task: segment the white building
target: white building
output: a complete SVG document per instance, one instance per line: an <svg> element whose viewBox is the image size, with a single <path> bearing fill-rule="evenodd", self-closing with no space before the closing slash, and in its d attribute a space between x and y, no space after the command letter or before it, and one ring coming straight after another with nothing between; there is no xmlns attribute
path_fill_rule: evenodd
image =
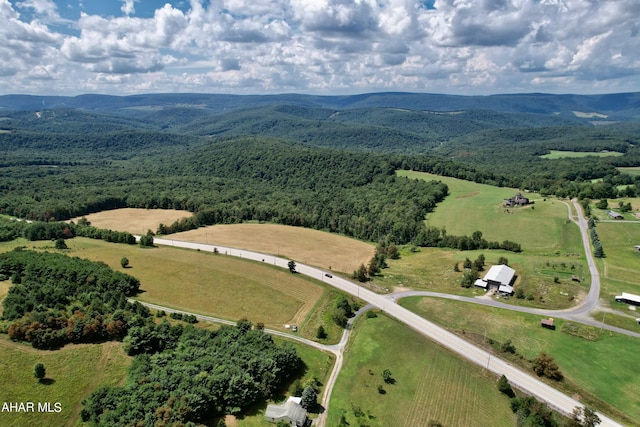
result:
<svg viewBox="0 0 640 427"><path fill-rule="evenodd" d="M493 287L497 289L499 293L508 294L513 294L513 289L512 284L515 277L515 270L506 265L494 265L488 271L484 278L475 282L475 286L481 287L487 289Z"/></svg>
<svg viewBox="0 0 640 427"><path fill-rule="evenodd" d="M640 296L633 294L623 292L621 295L615 297L616 302L621 302L625 303L630 304L640 305Z"/></svg>
<svg viewBox="0 0 640 427"><path fill-rule="evenodd" d="M291 427L300 427L304 426L307 420L307 411L300 405L301 397L296 397L290 396L286 402L282 405L276 405L272 404L268 405L265 414L266 421L276 424L282 421L288 422Z"/></svg>

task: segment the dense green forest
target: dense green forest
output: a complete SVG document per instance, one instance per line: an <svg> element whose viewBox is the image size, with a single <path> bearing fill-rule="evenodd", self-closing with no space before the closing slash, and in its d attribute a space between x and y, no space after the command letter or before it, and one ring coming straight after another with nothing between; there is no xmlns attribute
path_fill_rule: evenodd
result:
<svg viewBox="0 0 640 427"><path fill-rule="evenodd" d="M294 348L288 344L277 346L271 337L261 330L253 329L250 322L240 321L236 327L224 326L214 332L191 327L172 327L166 322L161 323L152 331L142 331L135 336L146 338L154 335L162 345L162 349L152 348L136 356L129 370L126 385L119 387L103 387L95 391L83 403L81 414L82 420L96 426L136 425L191 425L210 424L213 418L226 414L236 414L244 411L258 400L272 398L285 383L299 375L302 363Z"/></svg>
<svg viewBox="0 0 640 427"><path fill-rule="evenodd" d="M177 224L163 224L159 231L164 234L208 224L263 221L321 229L371 241L387 240L396 243L427 241L422 219L447 193L446 185L396 178L396 169L413 169L500 186L507 186L566 197L607 198L638 195L638 178L618 173L617 166L640 166L640 124L631 118L638 107L637 97L629 95L591 97L553 96L446 97L409 94L372 94L353 97L306 97L301 95L257 97L178 95L139 96L130 98L89 96L46 100L51 103L64 102L64 107L44 110L4 109L0 114L0 213L40 221L63 220L102 210L126 207L187 209L195 216ZM623 156L547 159L540 157L552 150L589 152L616 151ZM603 107L619 120L599 123L576 117L572 111L592 111ZM16 97L15 103L33 103L32 97ZM69 107L75 103L86 106L82 109Z"/></svg>
<svg viewBox="0 0 640 427"><path fill-rule="evenodd" d="M148 317L148 310L142 305L129 303L126 299L139 291L139 282L134 277L112 270L106 265L55 253L15 250L0 255L0 275L4 280L11 278L12 285L2 303L3 309L2 315L4 330L14 340L30 342L34 348L55 349L67 343L94 342L125 338L130 326Z"/></svg>

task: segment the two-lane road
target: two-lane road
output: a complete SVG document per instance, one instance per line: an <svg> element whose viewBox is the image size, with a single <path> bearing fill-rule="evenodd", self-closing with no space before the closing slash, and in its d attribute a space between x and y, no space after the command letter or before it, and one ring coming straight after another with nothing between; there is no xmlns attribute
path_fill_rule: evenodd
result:
<svg viewBox="0 0 640 427"><path fill-rule="evenodd" d="M296 269L298 273L321 280L334 287L359 298L389 314L426 337L431 339L476 364L484 367L497 375L505 375L512 385L546 402L549 406L570 415L575 407L582 406L580 402L562 393L531 375L492 355L486 351L464 340L443 328L413 313L397 304L394 299L384 295L379 295L348 280L335 275L327 277L328 271L296 262ZM221 254L268 263L287 269L289 260L271 255L218 245L187 242L156 238L154 244L212 252L216 251ZM602 421L601 426L605 427L622 426L603 414L597 413Z"/></svg>

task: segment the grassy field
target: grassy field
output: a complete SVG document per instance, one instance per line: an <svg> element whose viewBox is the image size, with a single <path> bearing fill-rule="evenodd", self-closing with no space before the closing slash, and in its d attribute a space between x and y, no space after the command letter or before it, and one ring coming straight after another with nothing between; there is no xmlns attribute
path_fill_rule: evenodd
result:
<svg viewBox="0 0 640 427"><path fill-rule="evenodd" d="M121 209L109 210L91 214L84 217L95 227L121 231L126 231L135 234L144 234L149 230L155 232L160 224L171 224L177 220L192 216L191 212L183 210L157 209L123 208ZM76 224L80 217L72 219Z"/></svg>
<svg viewBox="0 0 640 427"><path fill-rule="evenodd" d="M555 359L567 380L578 387L577 395L591 404L617 418L628 416L623 421L628 425L640 425L632 420L640 420L640 408L637 397L640 392L640 383L635 375L628 374L640 370L640 359L636 356L640 350L640 340L603 330L556 319L557 330L553 331L540 327L540 316L460 303L461 302L430 298L408 298L401 300L401 305L434 322L464 335L466 339L482 343L485 337L500 343L510 339L524 359L531 359L544 350ZM573 330L571 334L562 330Z"/></svg>
<svg viewBox="0 0 640 427"><path fill-rule="evenodd" d="M622 292L627 292L640 295L640 283L637 279L640 275L640 252L634 250L633 247L640 244L640 223L601 222L597 224L596 229L604 250L606 257L599 260L602 282L602 298L610 303L612 308L620 309L631 314L637 312L628 310L628 306L615 302L614 297ZM640 317L638 312L636 317Z"/></svg>
<svg viewBox="0 0 640 427"><path fill-rule="evenodd" d="M580 152L568 151L550 150L550 153L539 157L546 159L576 158L581 158L589 156L600 157L618 157L623 155L624 153L617 152L613 151L593 152Z"/></svg>
<svg viewBox="0 0 640 427"><path fill-rule="evenodd" d="M427 217L427 224L436 227L443 227L451 234L470 235L478 229L487 240L496 241L510 240L520 243L524 249L522 253L490 250L461 252L456 250L429 248L421 248L418 253L403 249L401 260L389 260L389 269L383 270L383 276L374 280L382 286L399 290L404 287L473 296L484 294L483 290L461 288L459 284L462 274L454 271L454 264L459 263L460 270L466 257L473 261L482 253L486 257L487 268L496 263L501 255L506 257L517 274L515 285L521 287L528 298L518 300L511 297L510 302L519 305L549 308L564 308L572 306L586 294L590 280L582 251L582 243L578 226L568 220L569 209L564 202L549 198L545 199L534 194L526 194L535 204L525 207L507 209L502 206L504 198L512 197L518 190L501 188L436 175L399 170L398 174L418 179L438 179L449 185L450 195ZM570 280L575 275L581 279L580 283Z"/></svg>
<svg viewBox="0 0 640 427"><path fill-rule="evenodd" d="M232 320L246 318L255 323L261 322L270 328L282 329L284 324L301 324L324 293L323 287L303 277L275 267L222 255L166 247L146 248L129 245L113 244L89 239L77 238L68 241L69 254L105 262L113 268L135 276L140 280L142 293L137 298L148 302ZM119 265L122 257L129 258L131 268L124 269Z"/></svg>
<svg viewBox="0 0 640 427"><path fill-rule="evenodd" d="M338 426L343 415L350 426L426 426L430 420L438 421L447 426L514 426L515 418L509 408L508 399L496 389L496 378L480 368L469 364L397 322L382 315L372 319L360 319L331 398L327 425ZM395 384L385 384L381 373L386 369L390 370ZM382 386L384 394L379 393L378 386Z"/></svg>
<svg viewBox="0 0 640 427"><path fill-rule="evenodd" d="M311 311L324 297L324 289L320 282L271 266L221 255L166 247L144 248L134 245L117 244L85 238L75 238L67 241L69 248L65 254L104 262L114 269L137 277L141 283L140 300L197 313L233 320L246 318L255 323L262 322L268 328L283 329L284 324L300 324L300 334L311 337L315 336L315 330L306 329L304 323ZM0 250L9 250L18 245L24 245L28 248L52 247L52 242L29 242L22 240L0 244ZM123 256L130 260L130 268L123 269L119 263Z"/></svg>
<svg viewBox="0 0 640 427"><path fill-rule="evenodd" d="M508 257L510 266L516 270L515 287L521 286L526 295L531 295L532 299L518 299L511 297L508 302L515 305L553 309L571 307L587 294L590 278L582 257L566 255L540 255L525 253L516 254L504 251L479 250L475 251L461 251L436 248L420 248L418 252L412 252L404 247L399 260L388 260L389 268L383 270L382 275L375 278L372 283L398 292L406 288L469 296L479 296L485 294L484 290L476 287L466 288L461 287L460 283L463 273L454 271L454 264L458 262L460 270L466 257L473 261L481 254L485 255L487 266L479 275L483 276L492 264L496 264L500 256ZM580 283L570 279L574 274L583 279Z"/></svg>
<svg viewBox="0 0 640 427"><path fill-rule="evenodd" d="M125 355L119 342L113 342L96 345L68 345L58 351L47 351L37 350L27 345L12 342L6 335L0 335L0 402L35 402L36 412L10 413L4 412L0 413L0 426L34 426L38 425L59 426L75 426L80 424L79 414L81 407L81 401L100 385L115 385L123 382L131 358ZM58 413L45 413L37 412L37 402L60 402L62 411ZM44 363L46 370L46 381L43 385L33 377L33 366L37 363Z"/></svg>
<svg viewBox="0 0 640 427"><path fill-rule="evenodd" d="M361 264L367 264L374 253L374 246L368 243L330 233L305 228L271 224L244 223L246 224L216 225L170 235L169 238L194 242L208 242L278 255L304 263L350 274Z"/></svg>
<svg viewBox="0 0 640 427"><path fill-rule="evenodd" d="M478 230L482 232L485 239L492 241L510 240L520 243L525 251L534 251L548 253L568 250L575 252L572 245L576 239L565 235L569 233L575 233L579 242L579 231L576 225L565 226L568 219L568 209L566 204L555 199L545 198L533 193L525 193L526 197L535 202L533 205L514 208L504 208L503 199L514 196L518 190L491 186L458 179L411 171L398 171L398 175L427 180L439 180L448 185L450 194L443 202L439 203L435 211L427 215L427 225L435 227L444 227L450 235L469 235Z"/></svg>
<svg viewBox="0 0 640 427"><path fill-rule="evenodd" d="M629 175L636 176L640 175L640 167L618 167L617 169L622 173L624 173Z"/></svg>

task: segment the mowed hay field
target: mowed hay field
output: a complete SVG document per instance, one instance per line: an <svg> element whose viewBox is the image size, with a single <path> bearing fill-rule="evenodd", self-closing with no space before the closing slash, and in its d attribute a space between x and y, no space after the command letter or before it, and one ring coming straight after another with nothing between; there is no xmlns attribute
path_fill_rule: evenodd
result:
<svg viewBox="0 0 640 427"><path fill-rule="evenodd" d="M515 417L510 410L508 398L498 392L496 385L497 378L478 367L466 362L403 325L379 313L377 318L361 318L356 325L353 339L331 397L327 426L338 426L343 415L348 425L389 426L426 426L430 420L438 421L445 426L515 426ZM385 384L381 373L386 369L390 370L395 384ZM379 393L378 386L382 386L385 394Z"/></svg>
<svg viewBox="0 0 640 427"><path fill-rule="evenodd" d="M482 232L484 238L490 241L499 241L510 240L521 244L524 250L532 250L550 253L566 249L562 247L563 237L566 227L562 227L568 219L568 208L565 203L551 198L545 199L536 193L523 193L523 195L536 203L532 205L508 209L503 206L503 200L515 195L519 190L498 187L425 173L409 171L397 171L398 175L415 179L432 180L439 180L448 185L450 193L443 202L439 203L434 212L427 215L427 225L440 228L444 227L449 234L458 235L470 235L477 230ZM574 231L579 234L577 224Z"/></svg>
<svg viewBox="0 0 640 427"><path fill-rule="evenodd" d="M273 224L244 223L229 225L216 225L174 234L167 237L171 239L203 243L211 243L277 255L303 263L350 274L362 264L367 265L376 250L372 244L330 233L311 229Z"/></svg>
<svg viewBox="0 0 640 427"><path fill-rule="evenodd" d="M640 383L634 373L640 371L640 360L637 356L640 351L640 340L597 328L573 323L562 319L555 319L556 330L549 330L540 327L541 316L435 298L410 297L400 300L401 305L417 314L446 328L460 333L464 331L467 339L483 342L485 337L496 341L498 346L510 339L518 352L526 359L533 359L538 353L545 351L555 359L567 380L579 387L578 396L597 408L617 418L628 417L621 420L626 425L640 425L640 408L637 397L640 393ZM562 331L565 324L572 326L573 335ZM606 405L610 405L611 409L605 410Z"/></svg>
<svg viewBox="0 0 640 427"><path fill-rule="evenodd" d="M166 236L171 239L202 243L210 243L278 255L304 263L336 271L350 274L362 264L368 264L375 251L374 245L354 239L326 232L311 229L273 224L244 223L240 224L210 226ZM143 234L150 230L155 232L161 223L170 224L179 219L191 216L190 211L123 208L95 213L85 217L95 227L128 232L135 234ZM73 218L76 222L81 218Z"/></svg>
<svg viewBox="0 0 640 427"><path fill-rule="evenodd" d="M155 232L160 224L170 224L182 218L187 218L192 216L191 212L183 210L155 209L127 208L120 208L122 209L109 210L91 214L84 216L93 226L105 229L109 229L117 231L125 231L134 234L146 234L148 230ZM80 217L71 220L77 223Z"/></svg>
<svg viewBox="0 0 640 427"><path fill-rule="evenodd" d="M0 423L3 427L14 426L75 426L80 424L79 414L82 407L81 401L89 396L94 390L103 385L114 385L123 384L128 367L132 359L123 352L121 342L110 342L102 344L90 344L68 345L59 350L53 351L37 350L26 344L12 342L7 335L0 335L0 402L34 402L36 412L0 412ZM56 401L61 404L61 412L44 413L37 411L38 402L50 402L52 406ZM46 370L46 381L42 385L34 376L33 371L35 363L43 363Z"/></svg>
<svg viewBox="0 0 640 427"><path fill-rule="evenodd" d="M112 268L134 276L140 280L142 293L137 296L140 300L187 311L233 320L245 318L255 323L262 322L268 327L281 328L285 324L302 322L321 298L324 291L322 287L298 275L293 275L287 270L223 255L166 247L142 248L135 245L116 244L84 238L76 238L66 241L70 248L67 254L104 262ZM121 268L120 261L125 256L130 262L130 268Z"/></svg>

